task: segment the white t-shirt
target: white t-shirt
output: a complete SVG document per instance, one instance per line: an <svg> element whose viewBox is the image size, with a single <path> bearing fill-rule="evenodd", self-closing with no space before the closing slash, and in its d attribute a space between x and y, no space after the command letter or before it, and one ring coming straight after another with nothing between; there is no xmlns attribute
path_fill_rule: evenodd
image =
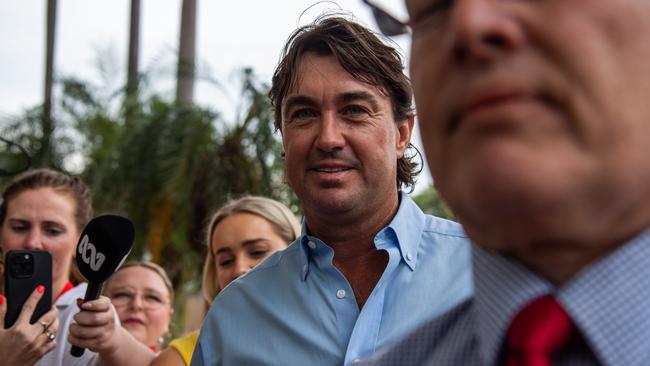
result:
<svg viewBox="0 0 650 366"><path fill-rule="evenodd" d="M55 338L57 345L54 349L42 357L36 364L40 366L85 366L98 365L99 358L97 354L86 349L84 353L81 357L73 357L70 353L71 345L68 341L69 328L73 321L73 317L80 310L76 304L76 299L84 297L87 285L85 282L68 291L58 298L55 304L57 308L58 312L59 327Z"/></svg>

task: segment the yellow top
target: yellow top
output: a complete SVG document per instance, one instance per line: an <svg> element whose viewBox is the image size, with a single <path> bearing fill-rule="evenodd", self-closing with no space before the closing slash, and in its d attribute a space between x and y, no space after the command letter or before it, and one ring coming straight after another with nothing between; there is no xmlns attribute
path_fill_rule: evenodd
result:
<svg viewBox="0 0 650 366"><path fill-rule="evenodd" d="M180 354L184 361L186 365L190 365L191 360L194 349L198 341L199 329L190 333L183 337L175 339L170 342L169 346L174 349Z"/></svg>

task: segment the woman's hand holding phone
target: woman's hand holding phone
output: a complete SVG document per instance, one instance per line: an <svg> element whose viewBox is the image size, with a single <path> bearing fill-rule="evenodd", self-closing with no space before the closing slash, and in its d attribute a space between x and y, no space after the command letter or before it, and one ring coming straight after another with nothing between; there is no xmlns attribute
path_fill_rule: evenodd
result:
<svg viewBox="0 0 650 366"><path fill-rule="evenodd" d="M15 323L10 328L5 329L4 324L7 307L7 302L5 297L0 294L0 356L0 366L9 365L33 365L48 352L55 348L56 342L54 339L59 326L56 307L54 306L33 324L30 324L30 320L34 312L39 301L44 294L44 290L43 286L39 286L33 291L24 304L19 316Z"/></svg>

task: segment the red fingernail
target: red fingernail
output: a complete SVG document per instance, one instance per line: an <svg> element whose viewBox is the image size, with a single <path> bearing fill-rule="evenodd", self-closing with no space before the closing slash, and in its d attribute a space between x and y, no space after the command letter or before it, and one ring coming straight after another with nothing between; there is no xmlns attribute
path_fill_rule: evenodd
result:
<svg viewBox="0 0 650 366"><path fill-rule="evenodd" d="M77 306L80 307L81 307L81 306L83 303L84 302L82 298L77 298L76 301Z"/></svg>
<svg viewBox="0 0 650 366"><path fill-rule="evenodd" d="M4 296L0 294L0 305L2 305L4 303L5 299L5 297Z"/></svg>
<svg viewBox="0 0 650 366"><path fill-rule="evenodd" d="M45 288L43 285L39 285L36 289L38 293L42 294L44 292Z"/></svg>

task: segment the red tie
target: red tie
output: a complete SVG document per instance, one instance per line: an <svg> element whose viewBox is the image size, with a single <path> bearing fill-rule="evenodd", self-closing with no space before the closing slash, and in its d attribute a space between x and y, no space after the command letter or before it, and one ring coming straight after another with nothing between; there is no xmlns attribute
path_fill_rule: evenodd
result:
<svg viewBox="0 0 650 366"><path fill-rule="evenodd" d="M557 301L550 294L536 299L520 311L513 320L508 331L507 340L507 349L505 366L552 366L551 355L567 343L574 327L570 317Z"/></svg>

